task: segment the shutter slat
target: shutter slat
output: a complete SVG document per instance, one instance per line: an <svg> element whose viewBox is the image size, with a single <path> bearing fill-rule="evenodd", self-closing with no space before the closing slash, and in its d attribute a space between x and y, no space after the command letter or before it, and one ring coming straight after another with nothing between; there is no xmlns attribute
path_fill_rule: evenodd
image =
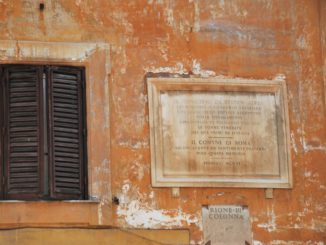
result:
<svg viewBox="0 0 326 245"><path fill-rule="evenodd" d="M76 95L67 94L57 93L54 92L53 95L54 93L54 98L66 98L76 100L78 99Z"/></svg>
<svg viewBox="0 0 326 245"><path fill-rule="evenodd" d="M61 142L55 142L55 144L53 144L57 147L64 147L68 148L79 149L79 145L77 144L69 143L69 144Z"/></svg>
<svg viewBox="0 0 326 245"><path fill-rule="evenodd" d="M35 87L24 87L26 88L22 87L18 87L20 88L12 88L11 91L12 93L25 92L35 92L35 89L38 89Z"/></svg>
<svg viewBox="0 0 326 245"><path fill-rule="evenodd" d="M69 161L69 163L67 160L67 162L64 160L59 161L58 157L57 159L56 157L56 166L61 167L74 168L78 170L79 172L79 164L78 162L74 163Z"/></svg>
<svg viewBox="0 0 326 245"><path fill-rule="evenodd" d="M55 80L54 89L55 93L57 88L62 89L76 91L77 89L77 84L67 84L59 82L57 82L61 80ZM56 93L59 94L61 93Z"/></svg>
<svg viewBox="0 0 326 245"><path fill-rule="evenodd" d="M36 161L30 161L26 160L23 162L14 161L12 162L10 167L13 168L31 168L38 167L38 165Z"/></svg>
<svg viewBox="0 0 326 245"><path fill-rule="evenodd" d="M54 138L55 142L61 142L65 143L63 142L70 143L79 143L79 140L77 139L68 138L67 136L67 138L61 137L56 137ZM61 134L57 133L55 133L59 135Z"/></svg>
<svg viewBox="0 0 326 245"><path fill-rule="evenodd" d="M56 81L63 81L67 80L71 81L75 83L77 83L76 79L76 75L74 74L69 74L62 72L58 71L53 74L53 79Z"/></svg>
<svg viewBox="0 0 326 245"><path fill-rule="evenodd" d="M56 122L61 122L71 124L72 126L76 126L78 124L78 120L73 119L69 119L65 118L55 117L54 120Z"/></svg>
<svg viewBox="0 0 326 245"><path fill-rule="evenodd" d="M56 161L66 162L67 164L70 163L73 165L71 166L76 166L76 164L79 164L79 159L70 158L61 156L57 156L53 159Z"/></svg>
<svg viewBox="0 0 326 245"><path fill-rule="evenodd" d="M22 117L11 117L10 120L12 122L36 122L37 120L34 115L34 117L29 117L26 116ZM14 123L11 124L14 125Z"/></svg>
<svg viewBox="0 0 326 245"><path fill-rule="evenodd" d="M42 134L40 126L41 120L41 96L40 79L42 71L41 67L37 66L22 66L5 66L6 76L5 80L6 94L5 109L6 119L5 126L7 130L5 151L6 185L5 198L10 199L21 199L23 194L24 199L37 198L41 193L41 166L40 168Z"/></svg>
<svg viewBox="0 0 326 245"><path fill-rule="evenodd" d="M28 142L33 142L37 141L37 138L35 137L16 137L14 138L15 137L11 138L11 144L17 143Z"/></svg>
<svg viewBox="0 0 326 245"><path fill-rule="evenodd" d="M50 158L53 182L51 196L65 199L74 198L81 199L85 197L84 174L85 163L84 158L84 145L83 130L84 126L83 93L81 84L83 76L80 68L62 69L57 67L50 70L49 75L50 79L49 83L50 99L49 107L51 124L52 126L50 131L51 153Z"/></svg>
<svg viewBox="0 0 326 245"><path fill-rule="evenodd" d="M57 93L68 94L77 95L77 91L76 90L68 89L64 89L54 88L54 89L53 91Z"/></svg>
<svg viewBox="0 0 326 245"><path fill-rule="evenodd" d="M10 95L10 98L21 97L25 97L23 96L29 97L34 95L34 93L32 92L21 92L13 93L13 91Z"/></svg>
<svg viewBox="0 0 326 245"><path fill-rule="evenodd" d="M56 167L56 171L64 172L69 173L75 173L79 174L79 172L78 168L73 168L61 167L61 165L57 165Z"/></svg>

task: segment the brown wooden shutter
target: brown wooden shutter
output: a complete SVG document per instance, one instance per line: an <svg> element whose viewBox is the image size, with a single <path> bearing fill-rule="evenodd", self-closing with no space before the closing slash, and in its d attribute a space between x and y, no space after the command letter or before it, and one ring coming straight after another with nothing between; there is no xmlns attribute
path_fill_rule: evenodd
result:
<svg viewBox="0 0 326 245"><path fill-rule="evenodd" d="M86 152L85 145L85 120L84 100L85 96L83 87L84 79L83 69L75 67L55 67L51 66L48 71L49 83L49 147L49 159L51 186L51 197L58 199L85 199L85 156Z"/></svg>
<svg viewBox="0 0 326 245"><path fill-rule="evenodd" d="M4 124L5 128L4 139L4 162L5 176L6 180L4 198L7 199L36 199L40 197L43 191L42 165L43 161L43 135L41 102L42 102L41 86L42 76L42 67L17 65L18 66L4 66Z"/></svg>

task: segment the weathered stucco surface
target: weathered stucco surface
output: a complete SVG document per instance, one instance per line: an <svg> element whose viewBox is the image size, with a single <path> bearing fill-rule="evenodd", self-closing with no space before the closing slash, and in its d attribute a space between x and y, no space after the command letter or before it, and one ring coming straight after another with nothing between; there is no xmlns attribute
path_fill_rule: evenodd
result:
<svg viewBox="0 0 326 245"><path fill-rule="evenodd" d="M88 113L105 112L103 117L99 122L103 123L103 131L99 128L92 136L92 145L99 144L108 148L105 152L93 152L93 156L109 155L109 159L97 163L97 175L101 179L91 188L99 188L98 193L119 198L119 203L111 204L102 196L97 207L85 205L91 224L116 226L122 228L185 228L190 230L191 244L200 244L203 238L202 232L201 205L228 204L247 205L250 209L254 244L326 244L326 123L325 119L326 49L326 0L173 0L134 0L130 1L110 0L45 0L45 11L39 11L39 1L29 0L0 0L0 40L18 40L62 42L103 42L111 44L111 71L108 90L105 82L94 85L96 91L88 99L101 108ZM181 188L180 198L173 198L169 188L152 188L150 184L150 162L148 108L145 78L149 73L188 75L198 77L221 76L260 79L272 79L276 77L286 80L288 91L294 185L293 190L274 190L274 199L265 199L264 189L196 188ZM84 215L82 204L78 204L78 211L72 213L78 217L72 218L66 225L64 219L42 220L42 212L47 213L49 203L38 203L39 218L22 214L6 213L11 203L0 203L0 222L5 212L7 223L33 227L35 219L38 226L56 226L77 225ZM29 209L29 204L16 204L15 208ZM103 132L110 135L109 142L102 139ZM106 95L110 98L109 103L101 104L96 101L105 101ZM51 203L51 212L55 212L56 203ZM111 186L104 179L108 180L111 173ZM0 46L0 56L4 54ZM95 174L90 182L94 183ZM57 204L61 209L63 204Z"/></svg>

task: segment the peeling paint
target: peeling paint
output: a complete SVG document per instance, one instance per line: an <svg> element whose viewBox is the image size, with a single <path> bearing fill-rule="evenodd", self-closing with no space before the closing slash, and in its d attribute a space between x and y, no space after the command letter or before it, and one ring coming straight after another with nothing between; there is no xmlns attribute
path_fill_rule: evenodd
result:
<svg viewBox="0 0 326 245"><path fill-rule="evenodd" d="M132 227L143 228L152 228L175 227L179 227L185 224L187 225L196 224L198 223L198 219L194 216L183 212L180 210L171 210L155 209L146 205L138 200L133 200L126 206L122 207L118 207L117 213L119 217L124 219L127 224Z"/></svg>

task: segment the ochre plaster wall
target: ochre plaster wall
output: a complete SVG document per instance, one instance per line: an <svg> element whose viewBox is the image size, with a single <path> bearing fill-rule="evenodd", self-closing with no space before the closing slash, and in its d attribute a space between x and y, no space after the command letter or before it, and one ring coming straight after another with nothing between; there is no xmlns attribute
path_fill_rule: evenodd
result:
<svg viewBox="0 0 326 245"><path fill-rule="evenodd" d="M39 11L39 1L29 0L0 0L0 39L59 42L103 42L111 44L111 71L109 85L109 103L96 105L109 108L106 118L110 123L110 142L102 142L100 131L94 132L100 143L93 139L92 144L106 144L110 155L109 159L98 164L98 176L107 176L107 170L111 175L111 187L100 180L96 186L102 194L119 198L119 204L103 203L87 206L89 221L83 219L82 204L78 204L78 211L74 212L74 206L70 205L71 212L77 216L75 226L81 220L93 225L110 225L122 228L185 228L190 230L191 244L200 244L203 238L201 221L201 206L209 204L239 204L249 206L254 244L326 244L326 188L325 57L325 25L326 15L325 0L149 0L45 0L45 11ZM272 79L278 76L286 80L288 92L294 185L293 190L274 190L274 199L265 199L264 189L196 188L181 188L180 198L172 198L170 188L152 188L150 184L150 159L147 93L145 77L149 73L191 74L196 77L222 76L261 79ZM73 217L67 225L63 216L48 221L48 202L33 204L38 207L40 217L36 219L37 211L27 215L21 210L16 215L9 203L0 203L0 222L5 214L7 224L23 226L34 226L37 219L37 226L74 226ZM29 210L28 203L14 203L15 208ZM100 92L87 99L95 100L104 93ZM97 91L106 91L100 89L105 83L96 84ZM51 212L55 212L55 205L61 206L53 202Z"/></svg>
<svg viewBox="0 0 326 245"><path fill-rule="evenodd" d="M72 229L53 228L49 229L45 228L27 228L23 229L0 231L0 244L3 245L79 245L129 245L133 244L140 245L185 245L189 244L189 232L185 230L145 230L97 229L88 228L86 229L70 228Z"/></svg>

